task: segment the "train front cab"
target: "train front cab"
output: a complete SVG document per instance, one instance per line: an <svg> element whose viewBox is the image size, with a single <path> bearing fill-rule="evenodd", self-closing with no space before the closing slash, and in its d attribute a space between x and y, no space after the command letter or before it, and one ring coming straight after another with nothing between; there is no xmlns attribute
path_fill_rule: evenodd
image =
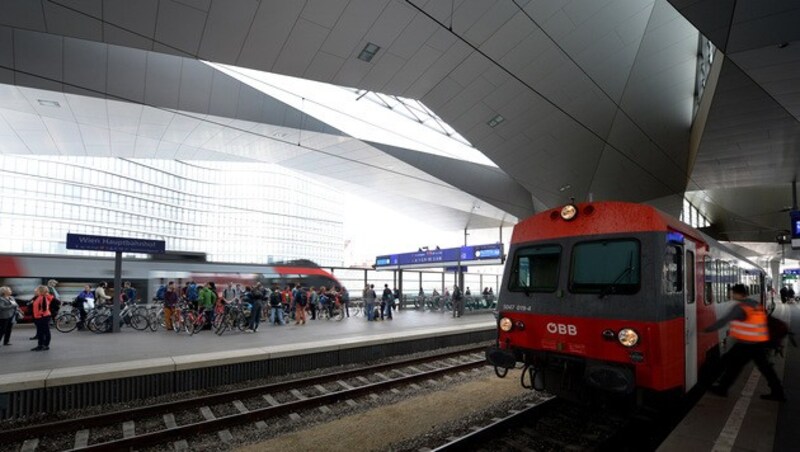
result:
<svg viewBox="0 0 800 452"><path fill-rule="evenodd" d="M702 264L707 245L676 230L665 230L561 237L511 245L500 301L497 345L486 354L490 363L502 368L518 363L524 365L523 385L559 395L582 398L591 392L622 395L683 394L696 385L700 367L719 342L717 333L698 333L698 318L702 319L700 329L715 320L714 306L704 301L703 285L704 277Z"/></svg>

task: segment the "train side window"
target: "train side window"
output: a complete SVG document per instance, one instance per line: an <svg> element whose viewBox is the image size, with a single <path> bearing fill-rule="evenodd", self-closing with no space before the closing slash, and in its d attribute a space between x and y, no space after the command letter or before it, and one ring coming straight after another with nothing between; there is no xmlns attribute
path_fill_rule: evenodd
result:
<svg viewBox="0 0 800 452"><path fill-rule="evenodd" d="M714 266L709 256L705 256L704 259L704 304L708 305L714 302L713 290Z"/></svg>
<svg viewBox="0 0 800 452"><path fill-rule="evenodd" d="M721 303L723 301L722 288L722 270L721 261L716 258L715 263L714 288L715 294L715 299L717 303Z"/></svg>
<svg viewBox="0 0 800 452"><path fill-rule="evenodd" d="M561 254L561 245L544 245L521 248L515 253L509 285L509 290L513 292L552 292L557 289Z"/></svg>
<svg viewBox="0 0 800 452"><path fill-rule="evenodd" d="M723 277L722 283L722 287L724 292L722 295L724 301L730 301L730 290L733 280L733 274L730 262L726 261L722 261Z"/></svg>
<svg viewBox="0 0 800 452"><path fill-rule="evenodd" d="M681 247L673 245L668 245L666 249L664 262L663 275L663 283L666 293L679 293L683 291L683 268L682 264L683 260L683 253Z"/></svg>
<svg viewBox="0 0 800 452"><path fill-rule="evenodd" d="M689 304L693 304L695 301L695 287L696 283L695 278L695 255L692 251L687 251L686 256L686 282L688 302Z"/></svg>

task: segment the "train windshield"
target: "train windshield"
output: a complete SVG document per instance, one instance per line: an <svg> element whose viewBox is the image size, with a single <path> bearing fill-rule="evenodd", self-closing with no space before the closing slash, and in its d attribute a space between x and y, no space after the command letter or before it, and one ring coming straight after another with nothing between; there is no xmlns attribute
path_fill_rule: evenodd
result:
<svg viewBox="0 0 800 452"><path fill-rule="evenodd" d="M630 294L638 292L640 284L640 243L632 238L622 240L608 240L577 243L573 248L570 284L570 290L575 293L597 293L603 296L613 294Z"/></svg>
<svg viewBox="0 0 800 452"><path fill-rule="evenodd" d="M561 254L561 245L545 245L522 248L517 251L514 258L509 290L519 292L551 292L556 290L558 283L558 273Z"/></svg>

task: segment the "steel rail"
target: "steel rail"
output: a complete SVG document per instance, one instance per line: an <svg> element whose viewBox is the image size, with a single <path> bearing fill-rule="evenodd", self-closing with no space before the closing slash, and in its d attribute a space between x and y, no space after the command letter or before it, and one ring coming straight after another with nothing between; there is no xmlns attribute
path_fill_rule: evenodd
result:
<svg viewBox="0 0 800 452"><path fill-rule="evenodd" d="M196 407L221 404L269 393L276 393L354 377L360 375L378 372L475 353L483 352L486 347L482 346L424 357L408 359L362 367L321 375L301 378L218 393L126 409L93 415L50 422L35 422L31 425L5 430L0 438L0 445L9 441L15 442L30 438L49 436L91 427L99 427L145 417L183 411Z"/></svg>

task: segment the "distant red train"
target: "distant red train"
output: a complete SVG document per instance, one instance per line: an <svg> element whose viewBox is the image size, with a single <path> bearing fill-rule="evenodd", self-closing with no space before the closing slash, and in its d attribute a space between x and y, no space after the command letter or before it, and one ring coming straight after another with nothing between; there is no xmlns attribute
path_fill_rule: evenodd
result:
<svg viewBox="0 0 800 452"><path fill-rule="evenodd" d="M341 285L334 275L309 260L301 260L265 265L218 263L188 260L177 254L165 257L157 256L151 259L124 259L122 273L122 281L131 281L140 299L147 301L153 298L160 284L171 281L181 284L188 281L202 282L215 281L220 292L228 282L250 285L259 282L268 286L274 283L282 285L299 283L308 287L335 287ZM86 283L94 287L99 281L106 281L111 287L114 276L114 258L19 254L1 254L0 259L0 286L8 286L12 288L14 295L22 305L33 297L33 290L37 285L44 284L51 278L59 281L57 289L64 301L73 300Z"/></svg>
<svg viewBox="0 0 800 452"><path fill-rule="evenodd" d="M500 376L520 362L524 367L523 386L578 398L596 392L643 396L685 393L695 387L701 367L724 354L729 346L726 329L710 333L701 332L731 307L728 290L735 283L747 284L752 295L765 303L766 275L758 266L687 225L649 206L622 202L593 202L548 210L520 222L514 230L499 300L498 335L496 346L487 351L487 357Z"/></svg>

